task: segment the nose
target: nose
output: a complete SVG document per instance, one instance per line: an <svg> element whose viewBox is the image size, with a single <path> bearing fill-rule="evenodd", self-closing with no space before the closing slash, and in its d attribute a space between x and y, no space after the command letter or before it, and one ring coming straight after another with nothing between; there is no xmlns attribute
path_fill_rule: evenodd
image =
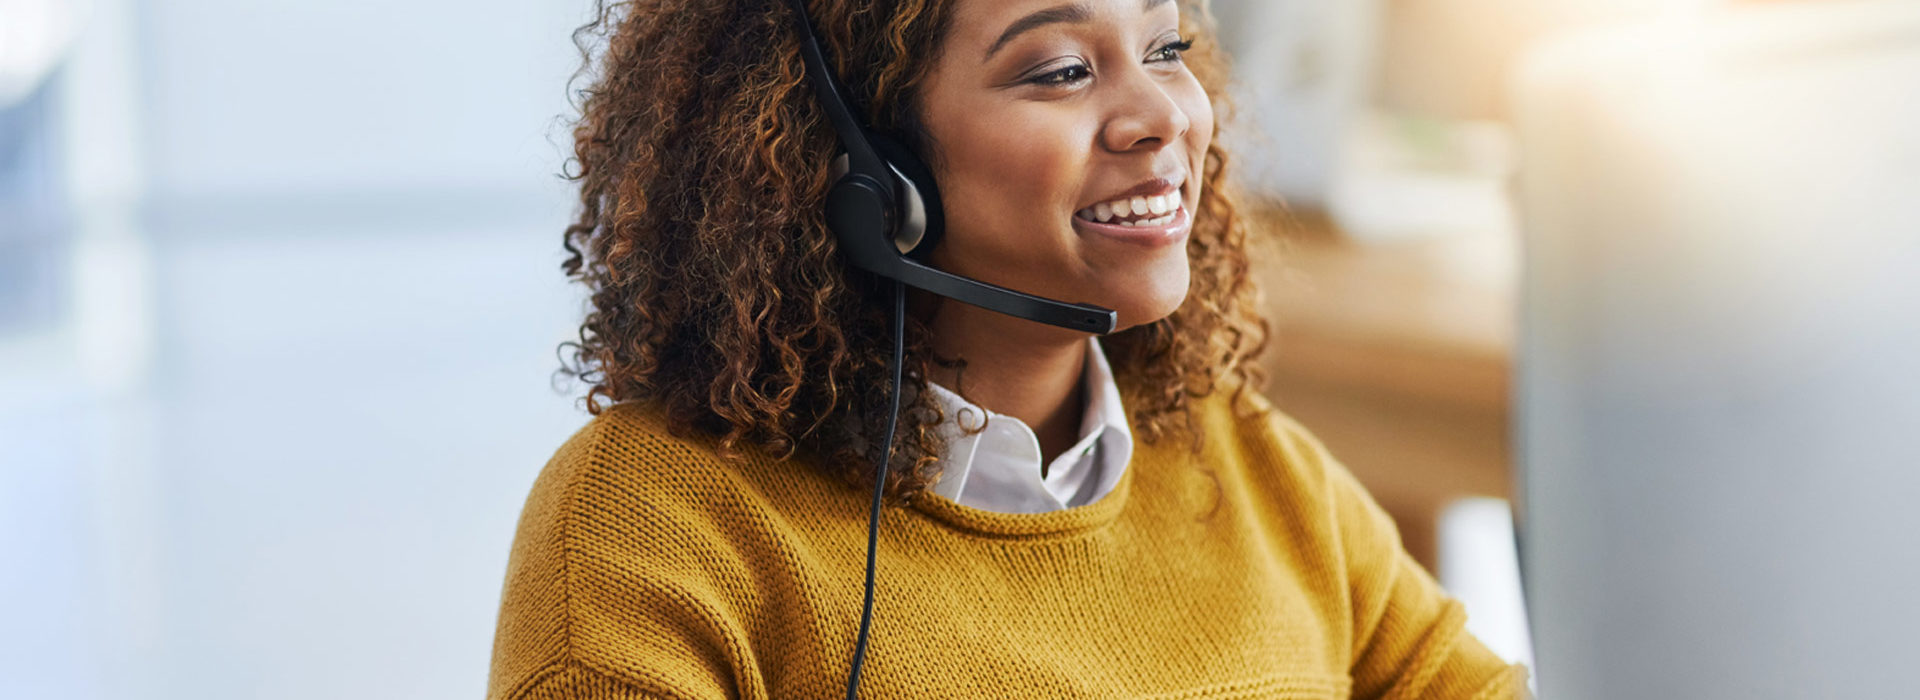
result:
<svg viewBox="0 0 1920 700"><path fill-rule="evenodd" d="M1191 126L1190 117L1159 80L1142 68L1137 67L1118 76L1119 82L1111 92L1112 107L1111 116L1102 130L1101 140L1106 149L1120 153L1142 150L1157 150L1183 137Z"/></svg>

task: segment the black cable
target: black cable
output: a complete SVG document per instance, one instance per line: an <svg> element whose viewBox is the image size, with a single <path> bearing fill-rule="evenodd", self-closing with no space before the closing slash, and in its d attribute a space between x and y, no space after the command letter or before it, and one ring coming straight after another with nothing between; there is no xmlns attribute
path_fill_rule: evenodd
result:
<svg viewBox="0 0 1920 700"><path fill-rule="evenodd" d="M864 606L847 688L846 700L857 700L859 683L869 636L875 595L877 536L883 497L888 474L899 409L904 349L905 284L895 281L894 286L893 325L894 347L891 363L891 408L870 508L865 587Z"/></svg>

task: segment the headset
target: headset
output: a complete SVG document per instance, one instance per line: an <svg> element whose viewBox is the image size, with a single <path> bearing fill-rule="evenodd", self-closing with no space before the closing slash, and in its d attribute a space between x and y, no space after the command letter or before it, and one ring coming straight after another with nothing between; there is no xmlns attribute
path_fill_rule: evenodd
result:
<svg viewBox="0 0 1920 700"><path fill-rule="evenodd" d="M1098 306L1070 303L1035 296L935 269L922 262L943 236L944 219L937 187L926 164L902 143L864 127L828 65L801 0L787 0L794 13L805 66L817 97L845 151L832 165L837 178L826 200L826 218L851 264L891 280L961 302L1032 321L1103 335L1113 332L1116 312Z"/></svg>
<svg viewBox="0 0 1920 700"><path fill-rule="evenodd" d="M790 0L805 68L818 100L845 151L831 165L836 179L825 201L826 221L851 265L894 282L891 411L880 458L870 508L863 612L847 685L846 700L856 700L872 620L878 523L899 411L906 286L910 286L947 298L1019 318L1100 335L1111 334L1118 320L1114 310L1038 297L932 268L923 262L944 234L944 214L935 180L923 161L902 143L869 129L862 123L829 66L805 8L805 0Z"/></svg>

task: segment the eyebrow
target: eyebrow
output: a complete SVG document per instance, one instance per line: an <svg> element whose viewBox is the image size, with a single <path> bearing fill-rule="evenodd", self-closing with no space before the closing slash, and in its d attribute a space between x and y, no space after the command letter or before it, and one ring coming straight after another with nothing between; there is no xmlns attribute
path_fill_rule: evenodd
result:
<svg viewBox="0 0 1920 700"><path fill-rule="evenodd" d="M1083 23L1091 20L1092 12L1085 4L1075 3L1056 6L1036 11L1017 20L1007 27L988 49L984 60L989 59L1014 38L1027 31L1050 24L1061 23ZM1173 0L1143 0L1142 7L1143 11L1150 11Z"/></svg>

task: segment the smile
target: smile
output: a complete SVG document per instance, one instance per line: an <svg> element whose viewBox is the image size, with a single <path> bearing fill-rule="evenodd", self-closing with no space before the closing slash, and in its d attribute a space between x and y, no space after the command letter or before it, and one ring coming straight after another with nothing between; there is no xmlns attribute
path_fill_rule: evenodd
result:
<svg viewBox="0 0 1920 700"><path fill-rule="evenodd" d="M1146 226L1163 226L1173 221L1181 207L1180 195L1176 192L1163 195L1139 196L1100 203L1077 212L1076 217L1084 221L1131 227Z"/></svg>
<svg viewBox="0 0 1920 700"><path fill-rule="evenodd" d="M1111 204L1101 204L1091 209L1092 218L1087 218L1085 210L1073 217L1073 227L1083 234L1091 234L1111 240L1155 248L1183 241L1192 228L1192 219L1177 195L1168 195L1163 204L1163 213L1156 215L1149 201L1146 214L1133 214L1133 201L1127 201L1128 218L1122 220ZM1099 221L1100 207L1108 207L1108 221ZM1165 210L1166 205L1173 208L1169 211Z"/></svg>

